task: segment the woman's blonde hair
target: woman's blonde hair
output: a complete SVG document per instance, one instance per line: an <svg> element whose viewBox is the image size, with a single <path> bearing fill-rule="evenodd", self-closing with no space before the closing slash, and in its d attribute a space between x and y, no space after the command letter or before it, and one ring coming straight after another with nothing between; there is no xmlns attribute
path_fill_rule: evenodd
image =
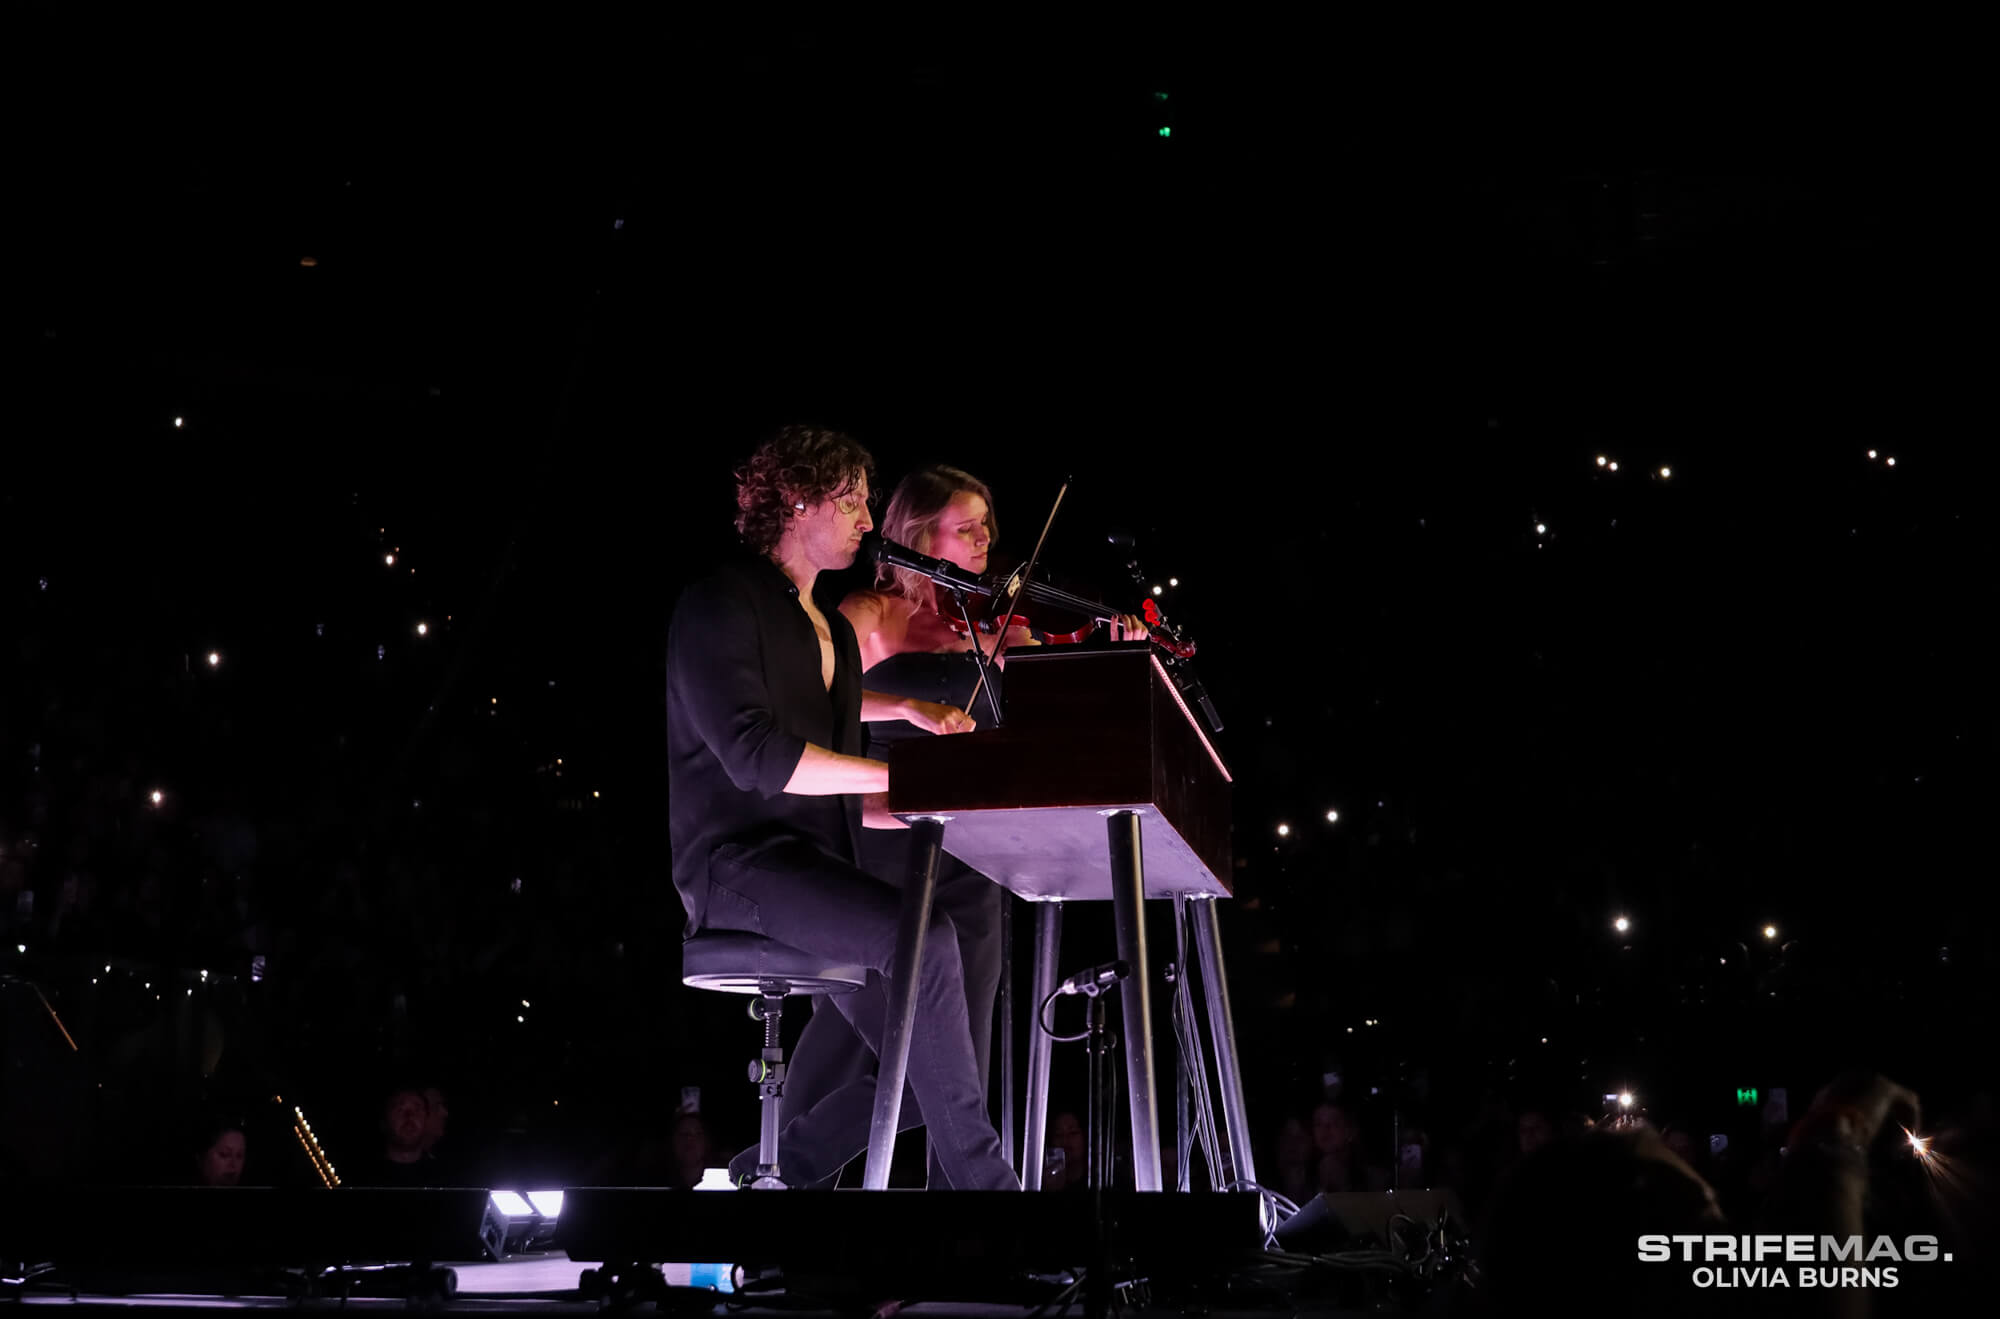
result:
<svg viewBox="0 0 2000 1319"><path fill-rule="evenodd" d="M990 544L997 543L998 534L991 491L984 482L958 468L935 464L910 473L898 483L880 520L880 536L923 554L932 555L939 521L955 494L977 493L987 504L985 524ZM936 609L936 584L918 573L885 565L877 568L876 589L908 599L918 610Z"/></svg>

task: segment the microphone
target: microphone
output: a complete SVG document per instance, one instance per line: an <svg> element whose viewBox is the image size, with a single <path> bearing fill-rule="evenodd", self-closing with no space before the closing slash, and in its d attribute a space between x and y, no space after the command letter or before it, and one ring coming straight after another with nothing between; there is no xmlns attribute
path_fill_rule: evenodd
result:
<svg viewBox="0 0 2000 1319"><path fill-rule="evenodd" d="M945 586L985 594L986 586L980 579L949 561L921 554L902 545L871 532L865 540L862 553L871 561L879 565L912 571Z"/></svg>
<svg viewBox="0 0 2000 1319"><path fill-rule="evenodd" d="M1114 961L1080 972L1064 981L1058 988L1057 993L1063 995L1081 994L1094 998L1130 975L1130 967L1125 961Z"/></svg>

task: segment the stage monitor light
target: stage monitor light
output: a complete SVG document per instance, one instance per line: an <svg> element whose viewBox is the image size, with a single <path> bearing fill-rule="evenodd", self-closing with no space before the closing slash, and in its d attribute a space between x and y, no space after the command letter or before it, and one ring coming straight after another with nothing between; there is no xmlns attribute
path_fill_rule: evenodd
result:
<svg viewBox="0 0 2000 1319"><path fill-rule="evenodd" d="M544 1252L552 1247L561 1203L561 1192L532 1192L528 1197L512 1190L490 1190L479 1234L481 1245L492 1260L499 1261L523 1254ZM531 1203L531 1199L541 1199L550 1204L550 1212L544 1212L541 1205Z"/></svg>
<svg viewBox="0 0 2000 1319"><path fill-rule="evenodd" d="M527 1191L526 1197L536 1212L546 1219L553 1220L558 1218L562 1209L564 1193L560 1190Z"/></svg>
<svg viewBox="0 0 2000 1319"><path fill-rule="evenodd" d="M736 1189L730 1177L729 1170L725 1167L704 1169L702 1178L693 1189L699 1191L730 1190Z"/></svg>

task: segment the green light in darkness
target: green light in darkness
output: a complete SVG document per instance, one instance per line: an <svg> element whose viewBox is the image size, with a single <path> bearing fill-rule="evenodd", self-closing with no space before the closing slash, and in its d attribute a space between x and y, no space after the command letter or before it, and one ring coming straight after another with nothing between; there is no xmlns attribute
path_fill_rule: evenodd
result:
<svg viewBox="0 0 2000 1319"><path fill-rule="evenodd" d="M1163 138L1167 138L1171 136L1172 130L1170 126L1164 126L1159 129L1159 136Z"/></svg>

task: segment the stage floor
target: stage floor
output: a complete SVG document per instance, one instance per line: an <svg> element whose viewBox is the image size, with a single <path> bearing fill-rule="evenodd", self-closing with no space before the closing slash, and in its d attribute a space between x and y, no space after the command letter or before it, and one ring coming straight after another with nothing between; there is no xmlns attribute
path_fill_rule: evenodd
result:
<svg viewBox="0 0 2000 1319"><path fill-rule="evenodd" d="M578 1276L593 1265L558 1254L499 1262L447 1263L458 1279L455 1297L428 1312L491 1315L599 1315L606 1311L599 1301L582 1297ZM149 1319L166 1319L175 1314L208 1314L220 1310L350 1310L384 1315L412 1313L413 1305L399 1297L321 1297L302 1301L276 1294L227 1296L177 1293L114 1295L50 1289L27 1291L20 1303L36 1307L60 1306L73 1315L145 1311ZM810 1316L867 1319L869 1312L852 1305L814 1309L782 1294L766 1303L718 1291L710 1308L715 1314ZM902 1307L887 1297L873 1315L885 1319L904 1308L945 1319L1021 1319L1034 1307L1017 1302L921 1301ZM1207 1309L1208 1319L1268 1319L1275 1313L1343 1316L1382 1312L1316 1308L1310 1302L1282 1309ZM1184 1306L1124 1307L1120 1319L1185 1319ZM687 1288L699 1265L667 1264L660 1268L667 1284ZM705 1313L695 1296L683 1294L676 1303L656 1310L646 1303L644 1312ZM1085 1314L1080 1298L1068 1307L1069 1316ZM1062 1308L1050 1306L1049 1316Z"/></svg>

